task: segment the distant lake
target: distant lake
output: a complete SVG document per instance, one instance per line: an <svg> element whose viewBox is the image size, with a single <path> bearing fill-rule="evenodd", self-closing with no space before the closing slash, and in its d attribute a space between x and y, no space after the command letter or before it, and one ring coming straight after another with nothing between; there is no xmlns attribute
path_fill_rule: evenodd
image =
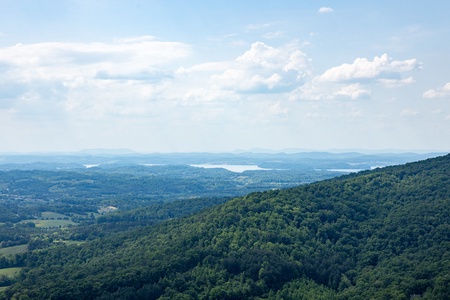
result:
<svg viewBox="0 0 450 300"><path fill-rule="evenodd" d="M86 168L90 168L97 167L100 165L98 164L87 164L83 166Z"/></svg>
<svg viewBox="0 0 450 300"><path fill-rule="evenodd" d="M246 171L271 170L270 169L260 168L259 166L255 165L240 165L220 164L191 164L190 166L194 167L205 168L221 168L226 169L230 171L240 173Z"/></svg>

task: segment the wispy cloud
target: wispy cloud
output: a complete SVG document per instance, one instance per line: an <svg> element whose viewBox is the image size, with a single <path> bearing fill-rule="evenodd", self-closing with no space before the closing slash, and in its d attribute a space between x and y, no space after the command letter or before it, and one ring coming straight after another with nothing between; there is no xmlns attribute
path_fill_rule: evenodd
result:
<svg viewBox="0 0 450 300"><path fill-rule="evenodd" d="M333 95L339 98L348 98L352 100L362 99L365 98L369 98L371 93L369 90L363 89L359 83L355 83L355 84L346 85L336 92Z"/></svg>
<svg viewBox="0 0 450 300"><path fill-rule="evenodd" d="M423 97L428 99L439 98L450 97L450 82L448 83L447 83L442 87L435 89L430 89L423 93Z"/></svg>
<svg viewBox="0 0 450 300"><path fill-rule="evenodd" d="M274 24L270 23L262 23L258 24L249 24L246 26L246 30L249 31L257 30L262 29L269 28Z"/></svg>
<svg viewBox="0 0 450 300"><path fill-rule="evenodd" d="M3 79L7 76L30 80L64 79L69 80L78 76L93 78L100 72L105 72L119 76L127 74L139 74L147 72L149 68L156 68L169 62L188 56L190 52L190 46L181 43L154 41L147 38L135 38L129 39L117 40L113 43L41 43L25 45L20 44L10 47L0 48L0 62L9 65L9 74L2 74Z"/></svg>
<svg viewBox="0 0 450 300"><path fill-rule="evenodd" d="M391 88L403 86L413 84L415 81L412 76L407 78L401 79L396 79L384 78L378 79L378 82L382 83L385 86L389 88Z"/></svg>
<svg viewBox="0 0 450 300"><path fill-rule="evenodd" d="M319 8L318 12L321 13L330 13L334 12L334 9L330 7L323 7Z"/></svg>

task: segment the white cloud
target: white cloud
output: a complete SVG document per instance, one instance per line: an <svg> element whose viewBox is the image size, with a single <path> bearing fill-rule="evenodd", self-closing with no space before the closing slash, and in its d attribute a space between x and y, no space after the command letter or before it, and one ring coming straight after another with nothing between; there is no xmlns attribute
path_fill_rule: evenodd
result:
<svg viewBox="0 0 450 300"><path fill-rule="evenodd" d="M191 75L200 73L217 72L221 72L225 70L230 66L230 62L226 61L222 62L211 62L198 64L190 67L181 67L176 70L176 74L179 75L186 75L190 76Z"/></svg>
<svg viewBox="0 0 450 300"><path fill-rule="evenodd" d="M309 101L314 101L332 99L332 93L323 83L319 82L315 79L307 82L303 85L297 88L290 93L289 98L290 101L304 100Z"/></svg>
<svg viewBox="0 0 450 300"><path fill-rule="evenodd" d="M244 54L228 64L228 68L220 74L215 74L210 77L214 88L232 90L238 92L249 93L272 92L283 92L291 90L297 86L307 77L311 74L311 69L309 65L309 60L303 52L289 46L278 48L271 47L261 42L256 42Z"/></svg>
<svg viewBox="0 0 450 300"><path fill-rule="evenodd" d="M389 88L405 86L405 85L409 85L413 83L415 83L415 81L412 76L407 78L403 79L392 79L384 78L378 79L378 82L382 83L385 86Z"/></svg>
<svg viewBox="0 0 450 300"><path fill-rule="evenodd" d="M354 100L371 97L370 96L370 91L363 89L360 84L356 83L354 84L346 85L336 92L333 94L338 98L348 98L352 100Z"/></svg>
<svg viewBox="0 0 450 300"><path fill-rule="evenodd" d="M221 100L225 100L229 102L238 100L236 96L232 92L214 89L200 88L194 88L189 90L183 95L182 100L182 105L189 106L193 106L201 104L204 105L205 103L218 101Z"/></svg>
<svg viewBox="0 0 450 300"><path fill-rule="evenodd" d="M317 11L320 13L330 13L334 12L334 9L330 7L322 7Z"/></svg>
<svg viewBox="0 0 450 300"><path fill-rule="evenodd" d="M257 30L265 28L268 28L272 26L274 24L270 23L263 23L261 24L248 24L246 27L247 30L250 31Z"/></svg>
<svg viewBox="0 0 450 300"><path fill-rule="evenodd" d="M423 97L426 98L430 99L435 98L439 98L450 97L450 82L448 83L446 83L443 87L436 89L430 89L423 93Z"/></svg>
<svg viewBox="0 0 450 300"><path fill-rule="evenodd" d="M410 59L402 61L395 61L386 54L381 55L383 56L376 57L371 61L366 58L358 58L351 64L343 64L325 71L319 78L323 81L336 82L349 82L373 80L388 79L396 79L398 80L401 73L413 70L419 68L420 66L416 59Z"/></svg>
<svg viewBox="0 0 450 300"><path fill-rule="evenodd" d="M213 81L221 87L219 88L232 90L242 92L266 92L272 90L282 85L282 77L278 74L273 74L268 77L264 77L258 74L250 74L246 70L230 69L225 71L222 75L216 75L212 77Z"/></svg>
<svg viewBox="0 0 450 300"><path fill-rule="evenodd" d="M95 77L100 72L105 72L119 76L126 75L141 74L177 59L185 57L190 54L190 47L186 44L170 42L164 42L152 40L148 37L141 38L123 39L110 44L104 43L41 43L26 45L19 44L15 46L0 49L0 63L5 62L9 67L9 74L28 80L40 80L70 78L77 76Z"/></svg>
<svg viewBox="0 0 450 300"><path fill-rule="evenodd" d="M344 100L348 99L353 100L366 99L371 97L371 91L366 89L359 83L355 83L344 85L326 82L319 80L317 77L307 82L290 93L289 100L293 101L300 100L312 101L323 100L329 100L340 99Z"/></svg>
<svg viewBox="0 0 450 300"><path fill-rule="evenodd" d="M14 108L17 113L30 111L38 109L42 112L46 110L53 111L52 117L57 117L58 113L54 112L55 108L60 109L59 113L72 112L85 113L89 115L122 114L141 114L149 111L147 100L157 98L164 86L164 81L173 77L174 73L172 65L179 59L188 57L191 52L190 46L182 43L158 41L149 36L116 39L113 43L53 43L19 44L15 46L0 48L0 82L5 86L9 86L8 93L1 93L0 97L9 97L9 107ZM25 103L22 99L30 99L31 94L34 101Z"/></svg>
<svg viewBox="0 0 450 300"><path fill-rule="evenodd" d="M317 100L346 99L357 100L371 97L371 91L363 86L372 83L380 83L384 86L389 88L398 87L411 84L415 82L411 76L406 78L401 78L402 73L414 70L420 67L420 63L413 59L401 61L395 61L386 54L379 57L375 57L372 61L365 58L358 58L351 64L343 64L339 66L331 68L293 91L290 96L290 100Z"/></svg>

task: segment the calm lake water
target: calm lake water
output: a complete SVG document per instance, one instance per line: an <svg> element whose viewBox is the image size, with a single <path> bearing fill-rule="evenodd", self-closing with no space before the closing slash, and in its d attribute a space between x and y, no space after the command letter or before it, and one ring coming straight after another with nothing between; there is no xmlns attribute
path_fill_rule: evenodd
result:
<svg viewBox="0 0 450 300"><path fill-rule="evenodd" d="M83 166L86 168L90 168L97 167L100 165L98 164L87 164Z"/></svg>
<svg viewBox="0 0 450 300"><path fill-rule="evenodd" d="M269 170L269 169L260 168L259 166L255 165L239 165L219 164L191 164L190 166L194 167L207 168L221 168L226 169L230 171L240 173L246 171Z"/></svg>

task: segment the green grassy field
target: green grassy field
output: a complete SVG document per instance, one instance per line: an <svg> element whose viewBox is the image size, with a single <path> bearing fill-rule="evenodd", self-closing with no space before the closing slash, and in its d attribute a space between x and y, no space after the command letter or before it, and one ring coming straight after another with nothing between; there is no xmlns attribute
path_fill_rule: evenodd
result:
<svg viewBox="0 0 450 300"><path fill-rule="evenodd" d="M21 222L27 222L25 223L31 222L36 224L36 227L42 228L51 227L57 227L62 226L60 227L65 227L69 225L76 225L76 223L71 221L72 220L25 220Z"/></svg>
<svg viewBox="0 0 450 300"><path fill-rule="evenodd" d="M27 251L27 246L26 244L24 245L15 246L4 248L0 248L0 256L3 255L18 254L23 253Z"/></svg>
<svg viewBox="0 0 450 300"><path fill-rule="evenodd" d="M54 219L61 218L61 219L66 217L67 218L69 217L63 214L52 212L42 212L41 214L42 218L46 219L47 218L52 219L52 218Z"/></svg>
<svg viewBox="0 0 450 300"><path fill-rule="evenodd" d="M22 268L14 267L16 268L10 268L0 269L0 276L3 275L7 276L5 277L13 278L17 276L20 272Z"/></svg>
<svg viewBox="0 0 450 300"><path fill-rule="evenodd" d="M29 222L36 224L36 227L42 228L53 227L66 227L69 225L74 225L78 224L72 221L71 221L70 217L63 214L52 212L42 212L41 217L43 219L36 219L24 220L19 223L31 223Z"/></svg>

